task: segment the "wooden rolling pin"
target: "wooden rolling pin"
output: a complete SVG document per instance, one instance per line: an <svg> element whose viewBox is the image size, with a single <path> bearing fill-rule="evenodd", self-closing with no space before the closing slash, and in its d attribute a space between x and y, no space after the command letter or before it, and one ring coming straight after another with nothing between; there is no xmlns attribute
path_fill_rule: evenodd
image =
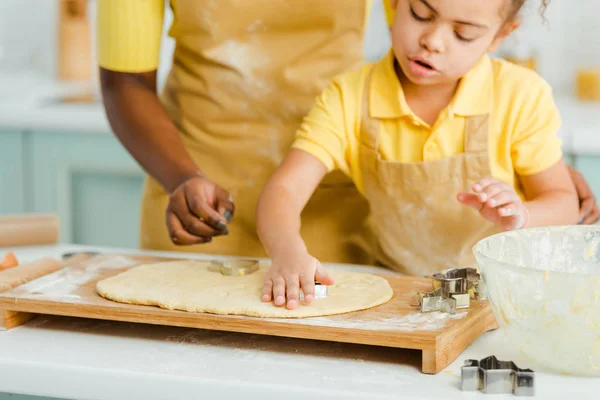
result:
<svg viewBox="0 0 600 400"><path fill-rule="evenodd" d="M58 58L57 62L59 79L67 81L89 81L92 77L92 56L90 24L87 15L87 0L60 0L59 12L58 37Z"/></svg>
<svg viewBox="0 0 600 400"><path fill-rule="evenodd" d="M0 293L11 289L51 273L59 270L65 266L56 259L50 258L44 258L33 262L24 264L0 272ZM14 328L23 324L32 319L35 315L30 313L0 310L0 331Z"/></svg>
<svg viewBox="0 0 600 400"><path fill-rule="evenodd" d="M0 272L0 293L11 289L43 276L51 273L63 268L64 266L61 262L53 258L44 258L32 262L23 264Z"/></svg>
<svg viewBox="0 0 600 400"><path fill-rule="evenodd" d="M18 214L16 215L10 215L0 216L0 247L6 247L36 245L54 244L57 243L59 235L59 220L56 214Z"/></svg>

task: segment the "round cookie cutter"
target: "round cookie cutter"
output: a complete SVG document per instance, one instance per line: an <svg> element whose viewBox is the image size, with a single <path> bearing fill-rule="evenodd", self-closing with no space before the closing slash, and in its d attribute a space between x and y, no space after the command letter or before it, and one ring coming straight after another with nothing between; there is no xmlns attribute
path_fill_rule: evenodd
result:
<svg viewBox="0 0 600 400"><path fill-rule="evenodd" d="M236 259L232 260L212 260L209 266L209 270L213 272L218 272L223 275L230 276L243 276L248 275L255 272L259 270L259 261L250 259Z"/></svg>
<svg viewBox="0 0 600 400"><path fill-rule="evenodd" d="M208 268L213 272L217 272L227 276L245 276L258 271L260 267L258 260L248 259L234 259L232 260L212 260ZM328 297L328 287L318 282L315 282L315 289L314 298L316 299ZM300 288L299 300L304 300L304 295L302 290Z"/></svg>

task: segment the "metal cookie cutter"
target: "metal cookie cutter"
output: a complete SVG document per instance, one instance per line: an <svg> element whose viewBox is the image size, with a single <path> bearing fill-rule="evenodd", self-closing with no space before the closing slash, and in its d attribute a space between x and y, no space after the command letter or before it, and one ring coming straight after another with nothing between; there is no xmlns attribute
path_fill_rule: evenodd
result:
<svg viewBox="0 0 600 400"><path fill-rule="evenodd" d="M318 282L315 282L315 289L314 298L317 299L322 298L326 298L328 295L328 286L322 284ZM299 300L304 300L304 294L302 290L303 289L300 289L299 298Z"/></svg>
<svg viewBox="0 0 600 400"><path fill-rule="evenodd" d="M534 372L530 369L520 369L511 361L500 361L494 356L490 356L479 361L470 359L465 361L465 365L461 369L461 389L464 391L475 391L479 390L487 394L513 394L517 396L534 396Z"/></svg>
<svg viewBox="0 0 600 400"><path fill-rule="evenodd" d="M88 255L91 257L101 254L101 253L94 251L81 251L77 252L66 252L61 255L62 260L65 261L75 256L83 254Z"/></svg>
<svg viewBox="0 0 600 400"><path fill-rule="evenodd" d="M443 297L441 289L438 288L430 292L418 292L411 300L411 305L420 307L422 313L438 311L454 314L457 308L457 300L453 297Z"/></svg>
<svg viewBox="0 0 600 400"><path fill-rule="evenodd" d="M223 275L232 276L245 276L257 271L259 268L259 260L243 259L238 260L213 260L209 266L209 270L213 272L219 272Z"/></svg>
<svg viewBox="0 0 600 400"><path fill-rule="evenodd" d="M422 312L442 311L454 314L457 309L462 309L470 307L470 298L476 298L480 300L485 300L483 285L476 269L470 268L460 268L442 271L432 276L432 284L433 290L430 292L420 292L415 295L411 301L412 306L419 306Z"/></svg>
<svg viewBox="0 0 600 400"><path fill-rule="evenodd" d="M485 290L479 274L477 270L473 268L455 268L442 271L433 275L433 289L441 288L443 297L448 297L454 294L469 294L469 298L472 298L480 300L486 300ZM466 307L469 306L468 301Z"/></svg>

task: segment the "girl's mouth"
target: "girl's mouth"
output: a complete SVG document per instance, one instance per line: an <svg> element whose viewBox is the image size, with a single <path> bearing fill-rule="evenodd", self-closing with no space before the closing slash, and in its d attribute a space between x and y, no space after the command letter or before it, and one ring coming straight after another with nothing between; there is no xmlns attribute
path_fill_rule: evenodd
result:
<svg viewBox="0 0 600 400"><path fill-rule="evenodd" d="M409 57L409 69L412 75L421 78L431 78L438 75L439 71L435 67L434 65L427 61L422 58L418 58L410 59Z"/></svg>
<svg viewBox="0 0 600 400"><path fill-rule="evenodd" d="M424 60L420 59L415 59L411 61L413 61L419 65L430 70L435 71L436 71L436 68L431 64Z"/></svg>

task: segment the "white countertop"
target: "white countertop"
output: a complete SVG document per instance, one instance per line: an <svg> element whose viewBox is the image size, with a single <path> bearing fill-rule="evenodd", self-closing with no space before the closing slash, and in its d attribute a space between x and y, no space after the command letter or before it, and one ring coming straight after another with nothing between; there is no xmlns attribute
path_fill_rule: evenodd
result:
<svg viewBox="0 0 600 400"><path fill-rule="evenodd" d="M420 352L375 347L202 330L61 317L40 316L24 326L0 333L0 392L6 392L80 399L129 399L237 398L265 400L270 398L305 399L513 399L512 395L490 397L477 392L460 392L460 367L466 358L480 359L493 354L503 360L514 360L520 368L536 368L513 349L500 331L489 332L478 339L445 370L434 376L419 373ZM536 399L586 399L599 398L600 380L553 375L536 369ZM23 262L46 256L60 257L63 252L89 249L107 252L142 253L138 251L60 245L18 249L16 256ZM346 268L380 272L380 269L348 265ZM340 268L345 266L329 264L328 268ZM173 253L153 253L160 255L173 255Z"/></svg>
<svg viewBox="0 0 600 400"><path fill-rule="evenodd" d="M64 95L79 94L90 92L98 93L98 89L90 85L74 83L63 83L46 79L29 73L24 73L20 75L0 75L0 130L34 130L68 132L83 134L91 133L98 134L109 134L111 130L100 99L94 103L66 104L56 103L57 98Z"/></svg>
<svg viewBox="0 0 600 400"><path fill-rule="evenodd" d="M107 134L111 131L101 101L87 104L58 104L51 101L62 94L86 92L89 88L84 85L60 83L29 74L24 73L20 75L0 75L0 129L58 131L63 132ZM560 135L563 140L565 153L600 155L600 102L582 102L572 95L557 94L555 100L563 119L563 126Z"/></svg>

